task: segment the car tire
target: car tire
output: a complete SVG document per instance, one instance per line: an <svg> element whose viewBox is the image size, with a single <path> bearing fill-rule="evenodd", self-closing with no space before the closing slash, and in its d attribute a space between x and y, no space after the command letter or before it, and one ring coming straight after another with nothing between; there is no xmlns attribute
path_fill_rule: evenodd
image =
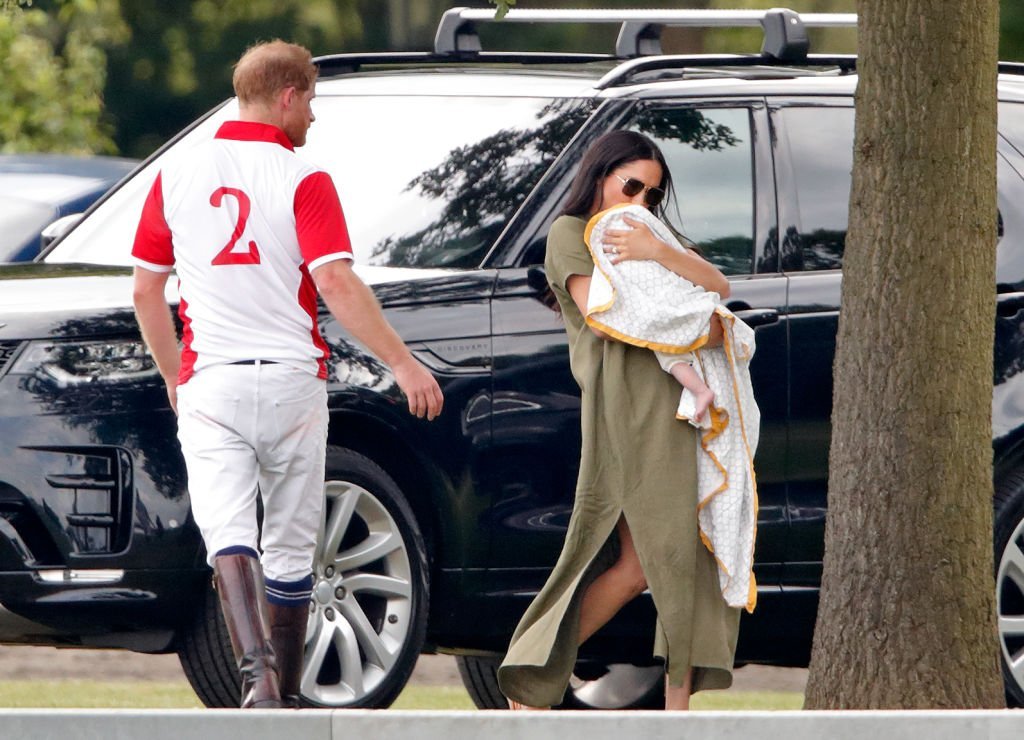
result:
<svg viewBox="0 0 1024 740"><path fill-rule="evenodd" d="M241 700L240 681L228 632L222 616L217 595L209 578L200 598L199 606L194 613L192 622L178 634L177 649L179 660L186 677L197 696L206 707L217 708L238 708Z"/></svg>
<svg viewBox="0 0 1024 740"><path fill-rule="evenodd" d="M499 688L497 678L497 671L501 661L497 657L477 656L456 656L456 661L461 680L470 697L478 709L508 709L509 705Z"/></svg>
<svg viewBox="0 0 1024 740"><path fill-rule="evenodd" d="M996 571L996 593L998 628L1002 671L1007 702L1010 707L1024 707L1024 630L1014 626L1024 620L1024 468L1016 468L996 482L994 501L994 555Z"/></svg>
<svg viewBox="0 0 1024 740"><path fill-rule="evenodd" d="M391 477L372 460L351 450L332 446L327 451L324 513L314 565L314 588L306 634L306 649L300 693L303 706L327 708L385 708L395 700L409 679L424 643L429 604L429 565L425 544L411 507ZM208 707L238 707L239 681L230 644L215 595L210 588L194 620L179 641L179 654L185 673L201 701Z"/></svg>
<svg viewBox="0 0 1024 740"><path fill-rule="evenodd" d="M556 709L596 710L664 709L664 674L661 666L637 666L629 664L615 664L598 667L580 662L572 676L562 702ZM457 656L456 660L463 684L478 709L508 709L507 699L503 696L498 685L497 671L502 659L490 656Z"/></svg>

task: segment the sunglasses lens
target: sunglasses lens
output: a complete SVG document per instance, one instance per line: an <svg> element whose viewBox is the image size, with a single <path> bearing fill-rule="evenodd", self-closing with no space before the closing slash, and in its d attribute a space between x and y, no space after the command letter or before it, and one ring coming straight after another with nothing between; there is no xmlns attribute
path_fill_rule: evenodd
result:
<svg viewBox="0 0 1024 740"><path fill-rule="evenodd" d="M622 193L628 197L633 197L639 193L644 189L644 185L642 181L634 178L628 178L623 182L622 189Z"/></svg>
<svg viewBox="0 0 1024 740"><path fill-rule="evenodd" d="M665 191L663 189L654 187L656 188L650 188L645 195L645 201L648 206L653 207L658 205L663 199L665 195Z"/></svg>

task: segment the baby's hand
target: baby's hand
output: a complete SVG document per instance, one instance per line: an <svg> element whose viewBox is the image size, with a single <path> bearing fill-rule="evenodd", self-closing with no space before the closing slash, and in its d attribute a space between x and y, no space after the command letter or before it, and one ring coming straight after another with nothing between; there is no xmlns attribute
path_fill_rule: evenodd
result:
<svg viewBox="0 0 1024 740"><path fill-rule="evenodd" d="M632 228L628 229L608 229L604 235L605 252L611 255L610 262L617 264L625 260L656 260L658 256L667 245L656 237L647 225L623 214L623 220Z"/></svg>

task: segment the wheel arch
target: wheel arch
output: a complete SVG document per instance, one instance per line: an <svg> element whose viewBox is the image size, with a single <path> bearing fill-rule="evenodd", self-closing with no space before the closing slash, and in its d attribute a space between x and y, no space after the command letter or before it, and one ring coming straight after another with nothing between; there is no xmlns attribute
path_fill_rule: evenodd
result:
<svg viewBox="0 0 1024 740"><path fill-rule="evenodd" d="M437 549L440 545L441 518L445 515L445 499L434 492L444 489L447 484L443 473L407 441L401 431L386 423L380 416L350 411L331 412L328 436L328 445L348 448L369 458L383 469L394 481L405 495L415 515L423 536L432 570L435 566Z"/></svg>
<svg viewBox="0 0 1024 740"><path fill-rule="evenodd" d="M997 486L999 482L1015 471L1024 468L1024 425L1022 425L1006 436L996 442L993 451L993 479Z"/></svg>

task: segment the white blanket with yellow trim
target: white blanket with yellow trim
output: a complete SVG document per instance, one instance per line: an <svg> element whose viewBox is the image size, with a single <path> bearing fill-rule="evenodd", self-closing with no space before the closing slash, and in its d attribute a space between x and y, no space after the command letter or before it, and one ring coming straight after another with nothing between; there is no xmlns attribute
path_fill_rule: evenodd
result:
<svg viewBox="0 0 1024 740"><path fill-rule="evenodd" d="M609 229L630 230L623 215L648 225L656 237L677 249L686 251L669 229L644 207L625 204L595 215L586 226L585 238L595 264L586 319L588 324L619 340L670 355L686 355L717 397L710 411L710 425L699 432L701 450L698 454L698 522L702 540L717 559L722 593L728 605L753 611L756 601L756 585L752 571L757 518L757 499L753 460L758 441L760 415L750 384L749 363L754 351L754 331L721 304L718 294L706 291L654 261L628 260L614 266L604 248L603 235ZM722 347L705 348L712 314L719 316L725 333Z"/></svg>

